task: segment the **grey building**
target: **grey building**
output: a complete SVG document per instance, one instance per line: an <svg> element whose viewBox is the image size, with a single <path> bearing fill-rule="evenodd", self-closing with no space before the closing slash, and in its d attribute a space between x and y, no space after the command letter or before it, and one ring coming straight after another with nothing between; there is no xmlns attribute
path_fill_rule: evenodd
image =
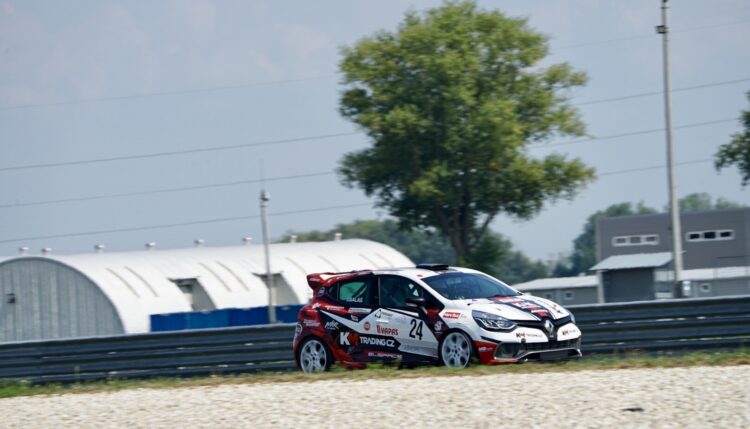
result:
<svg viewBox="0 0 750 429"><path fill-rule="evenodd" d="M522 292L554 301L564 306L584 304L592 304L598 302L598 282L596 276L579 276L575 277L571 277L549 278L539 279L513 285L514 288Z"/></svg>
<svg viewBox="0 0 750 429"><path fill-rule="evenodd" d="M683 257L684 269L714 268L725 267L750 266L750 208L740 208L681 213ZM597 248L598 261L602 261L612 256L647 253L672 252L671 232L669 215L664 213L626 216L598 219L596 226Z"/></svg>

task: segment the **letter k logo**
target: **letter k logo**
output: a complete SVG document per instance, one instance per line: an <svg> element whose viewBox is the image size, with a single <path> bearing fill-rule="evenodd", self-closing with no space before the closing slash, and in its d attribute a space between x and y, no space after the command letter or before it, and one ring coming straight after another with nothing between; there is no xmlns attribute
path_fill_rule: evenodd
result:
<svg viewBox="0 0 750 429"><path fill-rule="evenodd" d="M340 335L340 344L343 345L350 345L349 336L349 332L341 332Z"/></svg>

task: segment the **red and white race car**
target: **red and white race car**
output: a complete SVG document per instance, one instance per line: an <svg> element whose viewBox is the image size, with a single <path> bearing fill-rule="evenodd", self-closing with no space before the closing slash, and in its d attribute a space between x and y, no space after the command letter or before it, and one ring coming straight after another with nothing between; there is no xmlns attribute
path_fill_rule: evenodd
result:
<svg viewBox="0 0 750 429"><path fill-rule="evenodd" d="M328 370L335 361L347 367L361 367L376 361L395 361L406 364L424 362L440 362L448 367L463 368L474 358L485 364L520 362L531 359L560 360L580 357L581 334L571 313L549 300L522 294L495 278L474 270L443 265L419 265L414 268L311 274L306 277L313 292L313 299L299 313L293 345L298 368L307 373Z"/></svg>

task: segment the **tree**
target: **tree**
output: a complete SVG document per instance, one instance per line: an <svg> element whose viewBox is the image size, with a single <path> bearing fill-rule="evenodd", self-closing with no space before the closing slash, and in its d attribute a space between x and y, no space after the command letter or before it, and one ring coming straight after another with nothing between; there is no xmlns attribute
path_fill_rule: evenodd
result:
<svg viewBox="0 0 750 429"><path fill-rule="evenodd" d="M564 91L585 83L586 76L563 63L540 68L539 63L548 53L546 37L528 27L525 19L508 18L500 12L479 10L473 2L451 2L421 14L409 12L395 33L382 31L342 50L343 58L340 64L345 88L340 101L340 112L366 132L373 145L365 149L344 155L338 170L345 185L362 189L398 220L400 227L434 229L447 238L461 263L471 264L468 258L482 241L490 223L501 213L520 219L530 218L538 212L546 201L562 198L572 198L578 189L593 179L595 173L580 161L555 154L540 159L532 157L526 151L528 144L545 141L556 135L583 136L585 128L576 109L569 104Z"/></svg>
<svg viewBox="0 0 750 429"><path fill-rule="evenodd" d="M576 238L573 243L573 252L567 260L559 261L552 271L554 276L574 276L585 272L591 267L597 263L596 246L596 221L601 218L622 216L638 214L646 214L657 213L657 210L646 206L641 202L634 206L631 202L610 205L603 210L598 211L588 217L582 232Z"/></svg>
<svg viewBox="0 0 750 429"><path fill-rule="evenodd" d="M491 231L484 235L479 243L468 256L474 268L494 276L510 284L548 277L550 272L546 264L540 261L533 261L520 251L514 249L513 245L506 237Z"/></svg>
<svg viewBox="0 0 750 429"><path fill-rule="evenodd" d="M742 112L740 120L744 127L744 131L733 134L730 142L721 146L715 156L715 166L717 170L734 165L738 167L742 176L742 185L743 187L750 183L750 109ZM750 90L747 95L749 101L750 99Z"/></svg>
<svg viewBox="0 0 750 429"><path fill-rule="evenodd" d="M362 238L384 243L396 249L417 263L453 263L456 258L455 253L446 239L439 235L425 231L404 230L393 220L388 219L383 221L373 220L363 221L359 220L346 224L339 224L333 229L329 231L288 232L282 241L288 241L290 235L296 235L299 242L310 241L324 241L331 240L335 232L340 232L345 238Z"/></svg>
<svg viewBox="0 0 750 429"><path fill-rule="evenodd" d="M730 201L720 197L714 202L710 194L706 193L691 193L679 199L678 205L679 203L680 212L701 211L720 209L736 208L743 207L742 204ZM666 206L665 205L664 212L668 212L670 207Z"/></svg>

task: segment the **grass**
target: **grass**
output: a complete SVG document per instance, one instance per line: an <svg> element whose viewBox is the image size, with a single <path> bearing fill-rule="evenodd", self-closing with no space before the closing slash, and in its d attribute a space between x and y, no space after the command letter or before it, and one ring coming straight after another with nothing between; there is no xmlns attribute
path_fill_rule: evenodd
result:
<svg viewBox="0 0 750 429"><path fill-rule="evenodd" d="M263 373L248 375L199 377L186 379L178 378L158 378L138 380L111 380L68 385L55 384L43 385L32 385L24 382L0 380L0 398L39 395L100 392L136 388L164 388L210 386L229 384L246 384L296 382L309 382L325 380L335 380L396 379L440 376L478 376L504 374L562 372L642 368L671 368L676 367L750 365L750 351L704 352L679 355L655 356L645 355L631 355L624 357L588 357L580 360L556 363L532 363L491 366L474 365L466 369L458 370L434 366L426 366L413 369L399 369L394 366L372 365L363 370L349 370L338 367L327 373L309 375L298 372L272 373Z"/></svg>

